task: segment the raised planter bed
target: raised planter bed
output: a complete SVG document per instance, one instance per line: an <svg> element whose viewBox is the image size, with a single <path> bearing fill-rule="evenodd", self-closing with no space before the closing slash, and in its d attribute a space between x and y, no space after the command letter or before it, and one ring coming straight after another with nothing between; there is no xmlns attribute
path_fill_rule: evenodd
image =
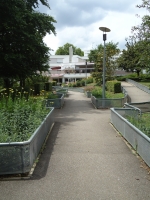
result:
<svg viewBox="0 0 150 200"><path fill-rule="evenodd" d="M19 174L31 172L30 171L36 159L45 140L54 122L53 119L53 114L54 108L51 108L51 110L41 124L33 134L28 141L21 142L1 143L0 144L0 173L1 175L8 174Z"/></svg>
<svg viewBox="0 0 150 200"><path fill-rule="evenodd" d="M124 114L125 115L129 114L127 115L131 116L131 114L135 117L139 117L139 113L138 109L128 108L129 109L111 108L111 122L114 126L121 134L132 146L142 158L147 164L149 167L150 165L150 138L137 128L131 124L128 120L124 118Z"/></svg>
<svg viewBox="0 0 150 200"><path fill-rule="evenodd" d="M126 93L124 98L116 99L108 99L96 98L95 96L91 95L91 101L95 108L99 109L100 108L104 108L119 107L123 107L124 105L127 101L127 95Z"/></svg>
<svg viewBox="0 0 150 200"><path fill-rule="evenodd" d="M87 98L91 98L91 92L89 91L85 91L84 94L85 94Z"/></svg>
<svg viewBox="0 0 150 200"><path fill-rule="evenodd" d="M62 108L64 104L64 94L57 93L58 98L52 99L47 99L43 100L45 101L46 108L47 107Z"/></svg>
<svg viewBox="0 0 150 200"><path fill-rule="evenodd" d="M61 88L63 89L58 89L57 88L56 93L63 94L64 94L64 97L67 97L68 95L68 89L65 89Z"/></svg>

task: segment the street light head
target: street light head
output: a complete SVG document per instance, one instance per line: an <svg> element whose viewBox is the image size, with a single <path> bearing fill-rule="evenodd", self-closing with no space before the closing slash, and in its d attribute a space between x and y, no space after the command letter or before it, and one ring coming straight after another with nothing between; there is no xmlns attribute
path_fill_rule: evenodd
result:
<svg viewBox="0 0 150 200"><path fill-rule="evenodd" d="M99 27L100 30L104 32L110 32L111 30L109 28L105 27Z"/></svg>

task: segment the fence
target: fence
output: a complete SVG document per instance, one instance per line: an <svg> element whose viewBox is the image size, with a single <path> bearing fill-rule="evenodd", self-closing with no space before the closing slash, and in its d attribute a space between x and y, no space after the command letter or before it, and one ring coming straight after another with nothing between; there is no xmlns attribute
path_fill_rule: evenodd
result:
<svg viewBox="0 0 150 200"><path fill-rule="evenodd" d="M53 109L52 107L50 112L28 141L20 142L4 143L0 143L0 174L11 174L26 173L30 171L33 165L46 138L54 122L53 119L53 113L54 107Z"/></svg>
<svg viewBox="0 0 150 200"><path fill-rule="evenodd" d="M134 107L138 107L141 111L142 113L146 112L150 112L150 102L141 102L139 103L135 103L125 104L125 107L129 107L133 106Z"/></svg>

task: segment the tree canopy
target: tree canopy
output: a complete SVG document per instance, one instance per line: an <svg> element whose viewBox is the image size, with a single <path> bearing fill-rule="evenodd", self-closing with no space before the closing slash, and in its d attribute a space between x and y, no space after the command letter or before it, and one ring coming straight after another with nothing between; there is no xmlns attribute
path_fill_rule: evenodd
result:
<svg viewBox="0 0 150 200"><path fill-rule="evenodd" d="M101 44L100 44L95 49L91 50L88 56L90 62L94 62L95 64L95 68L93 73L92 74L92 75L95 79L96 82L100 84L102 82L103 66L103 65L104 46ZM117 56L118 55L120 51L118 47L117 48L118 43L108 42L110 43L106 43L105 52L106 50L106 74L107 80L110 80L112 77L114 73L115 67L116 69L115 60L115 56Z"/></svg>
<svg viewBox="0 0 150 200"><path fill-rule="evenodd" d="M49 59L49 49L43 41L43 37L48 33L56 34L54 25L52 24L56 22L54 18L48 15L37 12L33 9L38 6L38 0L1 0L0 3L0 76L7 80L14 78L20 80L22 85L25 79L25 78L34 74L40 71L46 71L49 67L48 63ZM47 1L41 0L42 4L49 7Z"/></svg>
<svg viewBox="0 0 150 200"><path fill-rule="evenodd" d="M75 55L84 56L84 52L79 48L75 47L73 44L67 43L65 44L61 47L59 47L56 51L55 55L69 55L69 47L73 46L72 47L73 51L73 55Z"/></svg>
<svg viewBox="0 0 150 200"><path fill-rule="evenodd" d="M142 69L145 69L150 72L150 56L149 58L150 52L150 16L148 15L146 15L142 17L142 22L140 25L132 27L132 35L127 38L126 41L126 49L124 50L123 51L119 59L118 60L118 65L126 70L135 71L136 71L138 76ZM150 1L144 0L142 0L142 4L141 5L137 5L138 8L146 8L149 12L150 10Z"/></svg>

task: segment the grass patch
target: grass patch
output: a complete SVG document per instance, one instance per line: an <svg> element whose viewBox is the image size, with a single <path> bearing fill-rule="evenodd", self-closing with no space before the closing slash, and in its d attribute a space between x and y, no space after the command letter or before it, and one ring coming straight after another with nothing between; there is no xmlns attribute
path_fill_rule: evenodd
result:
<svg viewBox="0 0 150 200"><path fill-rule="evenodd" d="M149 89L150 87L150 82L138 82L141 84L148 87Z"/></svg>

